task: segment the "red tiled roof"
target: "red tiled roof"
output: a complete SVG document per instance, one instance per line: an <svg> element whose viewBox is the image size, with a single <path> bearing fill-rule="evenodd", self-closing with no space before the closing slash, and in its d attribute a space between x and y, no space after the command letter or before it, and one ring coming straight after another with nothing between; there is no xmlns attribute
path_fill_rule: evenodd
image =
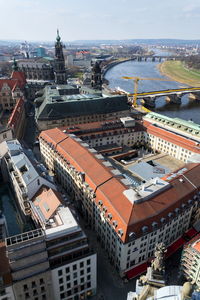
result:
<svg viewBox="0 0 200 300"><path fill-rule="evenodd" d="M24 73L19 71L13 71L11 77L12 78L0 79L0 92L5 83L6 84L9 86L12 91L17 87L20 87L18 88L23 89L26 83L26 81Z"/></svg>
<svg viewBox="0 0 200 300"><path fill-rule="evenodd" d="M48 220L56 210L59 206L61 203L60 199L57 192L50 188L45 187L41 187L39 191L37 193L32 200L35 206L40 208L41 211L46 220Z"/></svg>
<svg viewBox="0 0 200 300"><path fill-rule="evenodd" d="M8 126L14 129L18 127L19 121L20 123L21 118L24 108L24 101L21 97L17 102L11 115L8 122Z"/></svg>
<svg viewBox="0 0 200 300"><path fill-rule="evenodd" d="M24 73L20 71L13 71L11 75L11 79L13 79L17 81L20 88L23 88L26 83L26 78Z"/></svg>
<svg viewBox="0 0 200 300"><path fill-rule="evenodd" d="M66 135L57 128L41 132L40 137L53 144L56 149L76 170L85 174L85 181L96 193L96 201L102 200L103 206L107 206L107 213L111 213L113 217L111 222L115 219L118 223L116 233L119 229L123 229L123 236L120 238L124 241L128 241L128 233L133 232L140 236L142 234L141 229L144 225L149 226L150 232L152 223L155 221L160 224L160 219L163 217L167 218L169 212L173 212L178 207L185 203L196 193L198 188L200 188L200 164L189 164L185 166L186 170L183 175L179 175L170 181L170 188L160 193L146 201L136 204L132 204L123 193L123 192L129 188L123 184L111 171L111 169L103 165L104 159L102 160L98 158L79 142L69 136Z"/></svg>
<svg viewBox="0 0 200 300"><path fill-rule="evenodd" d="M200 147L197 147L197 143L194 141L190 140L190 139L171 132L153 125L148 122L145 121L144 124L146 127L147 132L153 135L161 138L169 142L184 148L188 150L196 153L200 153Z"/></svg>
<svg viewBox="0 0 200 300"><path fill-rule="evenodd" d="M200 252L200 241L198 242L196 242L193 246L193 247L196 251Z"/></svg>

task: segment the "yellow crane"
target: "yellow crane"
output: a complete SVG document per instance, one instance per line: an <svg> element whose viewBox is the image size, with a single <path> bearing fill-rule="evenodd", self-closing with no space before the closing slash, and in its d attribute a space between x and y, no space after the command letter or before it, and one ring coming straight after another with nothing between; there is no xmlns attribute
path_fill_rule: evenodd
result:
<svg viewBox="0 0 200 300"><path fill-rule="evenodd" d="M133 105L131 106L136 107L137 107L137 102L138 86L138 82L141 80L151 80L166 81L173 81L175 80L171 80L162 78L149 78L133 77L124 76L121 78L126 79L130 79L134 81L134 94L130 94L128 95L133 96Z"/></svg>

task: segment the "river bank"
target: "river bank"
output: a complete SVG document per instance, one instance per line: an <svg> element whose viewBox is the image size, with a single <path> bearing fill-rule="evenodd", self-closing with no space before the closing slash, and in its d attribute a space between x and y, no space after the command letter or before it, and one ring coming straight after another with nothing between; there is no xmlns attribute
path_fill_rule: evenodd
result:
<svg viewBox="0 0 200 300"><path fill-rule="evenodd" d="M167 77L180 83L195 87L199 87L200 85L200 71L187 69L181 61L165 61L157 66L161 74Z"/></svg>

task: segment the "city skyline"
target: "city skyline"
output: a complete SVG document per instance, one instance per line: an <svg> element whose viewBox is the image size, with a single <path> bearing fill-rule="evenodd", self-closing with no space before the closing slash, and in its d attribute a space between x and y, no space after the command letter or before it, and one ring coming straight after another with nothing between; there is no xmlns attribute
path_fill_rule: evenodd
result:
<svg viewBox="0 0 200 300"><path fill-rule="evenodd" d="M0 39L25 40L37 40L50 41L54 40L57 28L59 28L63 41L86 40L141 39L157 39L161 38L184 39L200 39L196 29L200 24L199 18L200 14L200 4L198 0L174 0L176 1L169 0L168 3L155 0L151 1L145 0L141 2L133 0L110 0L109 3L104 0L100 3L95 0L87 0L83 1L79 0L75 2L59 0L56 3L52 0L19 0L8 0L6 1L0 0L1 7L3 12L0 22L1 27L4 29Z"/></svg>

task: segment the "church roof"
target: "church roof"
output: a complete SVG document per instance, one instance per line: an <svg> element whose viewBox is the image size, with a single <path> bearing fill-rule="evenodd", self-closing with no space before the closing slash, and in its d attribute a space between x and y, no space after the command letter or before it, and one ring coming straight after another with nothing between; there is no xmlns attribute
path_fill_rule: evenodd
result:
<svg viewBox="0 0 200 300"><path fill-rule="evenodd" d="M115 112L122 111L128 111L129 107L127 103L127 97L119 95L114 96L104 97L97 95L83 95L79 94L73 95L54 95L52 96L46 92L49 87L45 87L46 91L44 94L45 98L43 102L40 107L36 109L36 115L37 119L41 120L54 119L58 119L75 116L93 114L102 114Z"/></svg>

